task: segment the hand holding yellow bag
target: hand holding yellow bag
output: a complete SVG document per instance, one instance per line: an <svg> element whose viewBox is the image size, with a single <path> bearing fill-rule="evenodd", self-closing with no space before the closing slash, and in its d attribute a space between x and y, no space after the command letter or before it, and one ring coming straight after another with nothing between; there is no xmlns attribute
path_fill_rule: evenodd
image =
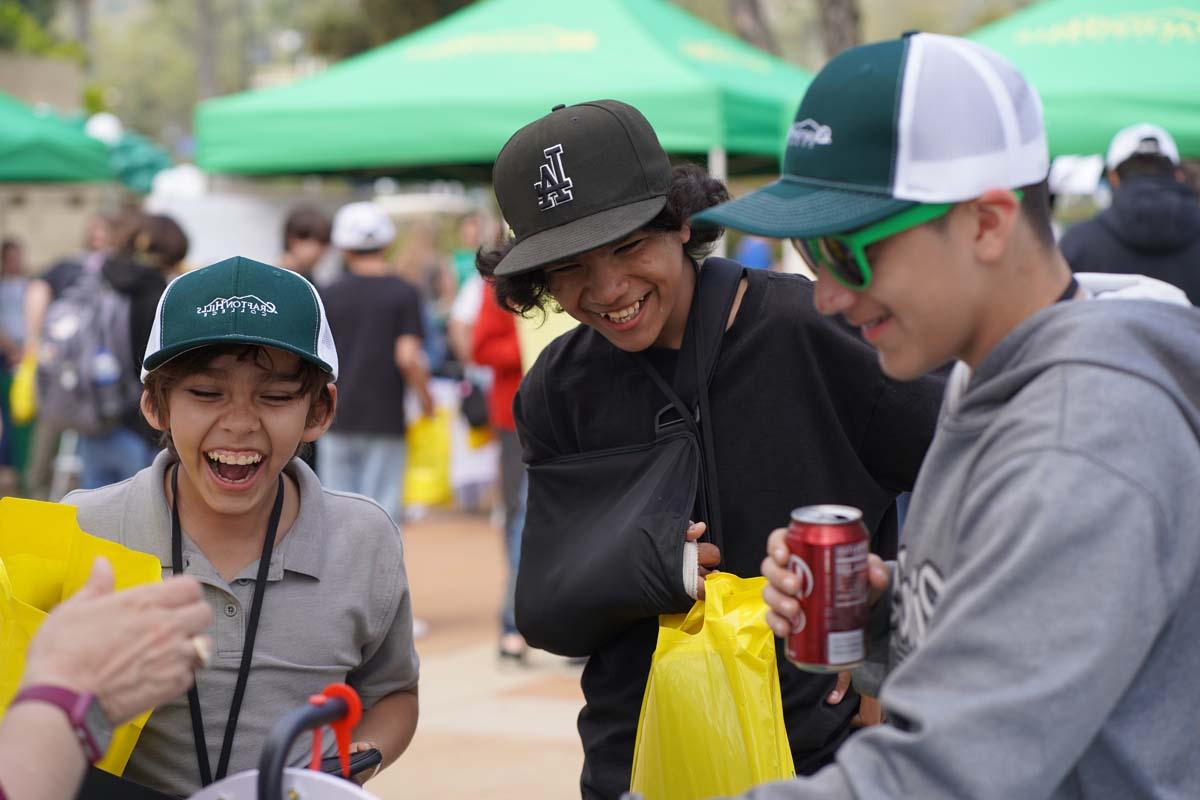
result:
<svg viewBox="0 0 1200 800"><path fill-rule="evenodd" d="M0 501L0 714L5 709L20 685L29 643L49 611L83 587L97 556L103 556L112 564L116 590L161 580L162 568L157 558L87 534L78 527L75 508L64 505L6 498ZM122 773L150 713L146 712L116 729L109 750L97 766L115 775Z"/></svg>
<svg viewBox="0 0 1200 800"><path fill-rule="evenodd" d="M761 597L766 578L745 579L728 573L712 573L705 579L705 601L698 601L687 614L663 616L639 720L634 757L631 791L649 800L689 800L742 793L757 783L792 778L794 767L785 729L773 634L765 622L766 605Z"/></svg>

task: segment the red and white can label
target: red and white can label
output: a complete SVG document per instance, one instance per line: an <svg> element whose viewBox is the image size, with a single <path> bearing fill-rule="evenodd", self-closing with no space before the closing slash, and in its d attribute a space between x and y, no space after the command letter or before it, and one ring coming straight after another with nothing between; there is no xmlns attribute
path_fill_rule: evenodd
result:
<svg viewBox="0 0 1200 800"><path fill-rule="evenodd" d="M789 559L789 569L800 578L796 596L800 603L800 609L787 642L787 655L793 662L811 667L855 666L865 658L865 633L869 584L867 578L868 542L858 541L825 546L811 545L803 547L808 558L794 552Z"/></svg>

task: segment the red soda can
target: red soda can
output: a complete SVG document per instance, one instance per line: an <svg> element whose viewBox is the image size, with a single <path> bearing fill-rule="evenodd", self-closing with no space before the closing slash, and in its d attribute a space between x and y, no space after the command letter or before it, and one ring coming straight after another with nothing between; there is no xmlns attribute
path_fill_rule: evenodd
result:
<svg viewBox="0 0 1200 800"><path fill-rule="evenodd" d="M866 654L866 633L869 615L868 598L868 567L869 537L859 509L838 505L815 505L794 509L786 538L790 550L789 569L799 577L800 586L796 595L801 609L786 640L786 658L796 666L807 671L829 673L851 669L860 665Z"/></svg>

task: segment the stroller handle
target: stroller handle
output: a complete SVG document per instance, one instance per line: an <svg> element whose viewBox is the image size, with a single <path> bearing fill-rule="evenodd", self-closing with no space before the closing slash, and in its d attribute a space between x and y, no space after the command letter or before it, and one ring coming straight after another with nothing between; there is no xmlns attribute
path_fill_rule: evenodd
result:
<svg viewBox="0 0 1200 800"><path fill-rule="evenodd" d="M286 714L274 725L263 746L258 769L258 800L283 800L283 777L289 752L296 739L306 731L345 719L349 711L349 704L339 697L329 697L326 703L298 708Z"/></svg>

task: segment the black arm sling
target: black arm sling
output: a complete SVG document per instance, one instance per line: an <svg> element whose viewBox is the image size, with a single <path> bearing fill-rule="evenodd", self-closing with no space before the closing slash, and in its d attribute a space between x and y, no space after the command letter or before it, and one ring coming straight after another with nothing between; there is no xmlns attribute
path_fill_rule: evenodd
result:
<svg viewBox="0 0 1200 800"><path fill-rule="evenodd" d="M640 353L631 355L669 401L655 416L655 439L648 443L556 457L528 465L529 492L516 595L517 625L531 645L570 657L588 655L641 619L687 610L693 602L683 586L683 552L687 525L697 506L708 528L704 538L721 547L722 531L707 387L716 367L727 320L744 270L737 262L711 258L699 270L673 384L669 384Z"/></svg>

